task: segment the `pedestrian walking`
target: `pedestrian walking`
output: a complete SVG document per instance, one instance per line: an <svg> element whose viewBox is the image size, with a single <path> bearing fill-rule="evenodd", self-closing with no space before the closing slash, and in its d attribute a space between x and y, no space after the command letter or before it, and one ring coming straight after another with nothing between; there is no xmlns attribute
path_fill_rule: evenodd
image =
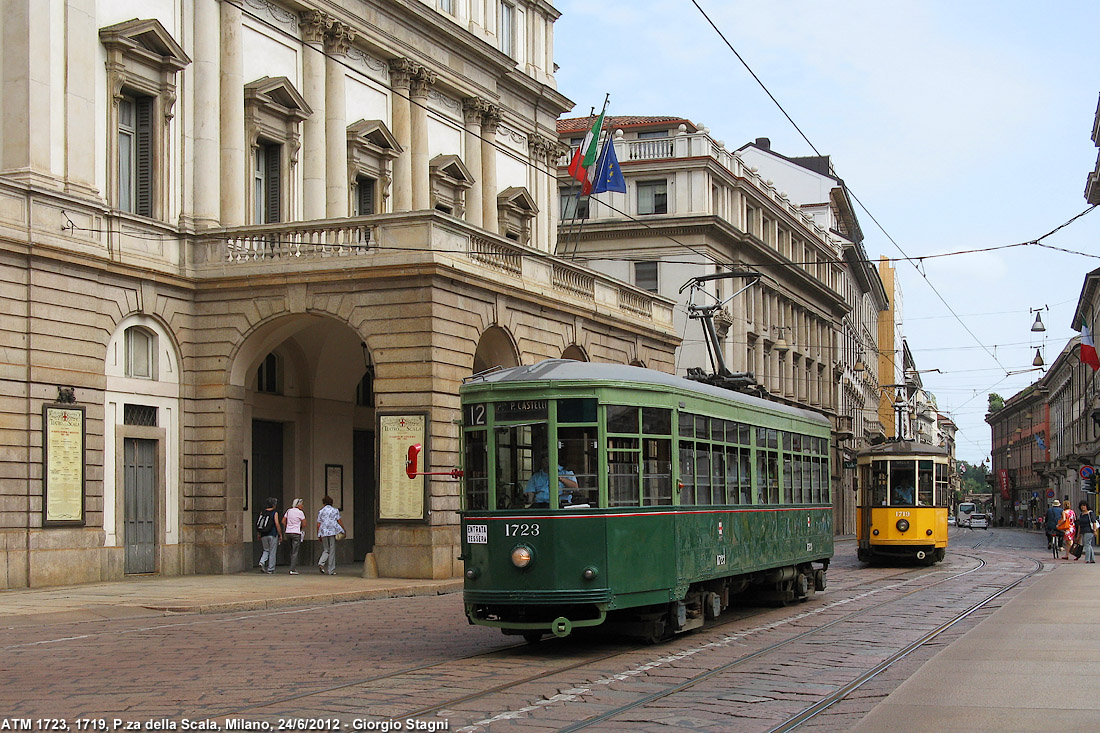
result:
<svg viewBox="0 0 1100 733"><path fill-rule="evenodd" d="M269 497L266 502L266 508L258 515L256 523L257 536L261 543L263 550L258 566L267 574L273 574L276 564L276 556L278 545L282 538L282 530L279 514L277 510L278 499L274 497Z"/></svg>
<svg viewBox="0 0 1100 733"><path fill-rule="evenodd" d="M298 575L297 564L299 550L304 538L304 524L306 517L302 508L303 500L299 498L295 498L290 509L284 514L284 535L291 544L290 575Z"/></svg>
<svg viewBox="0 0 1100 733"><path fill-rule="evenodd" d="M1066 504L1063 508L1062 518L1058 526L1064 535L1065 554L1062 559L1068 560L1070 556L1070 549L1074 543L1076 538L1076 512Z"/></svg>
<svg viewBox="0 0 1100 733"><path fill-rule="evenodd" d="M339 511L333 504L332 497L327 496L323 497L323 506L317 516L317 532L322 548L322 553L318 563L319 570L323 574L334 575L336 566L336 540L343 537L346 533Z"/></svg>
<svg viewBox="0 0 1100 733"><path fill-rule="evenodd" d="M1077 525L1076 529L1078 540L1082 545L1086 563L1094 563L1094 542L1097 525L1096 515L1090 510L1086 501L1082 500L1079 504L1079 510L1077 514Z"/></svg>
<svg viewBox="0 0 1100 733"><path fill-rule="evenodd" d="M1059 500L1055 499L1047 510L1044 522L1044 526L1048 542L1048 550L1058 551L1058 538L1061 536L1058 529L1058 525L1061 520L1063 511Z"/></svg>

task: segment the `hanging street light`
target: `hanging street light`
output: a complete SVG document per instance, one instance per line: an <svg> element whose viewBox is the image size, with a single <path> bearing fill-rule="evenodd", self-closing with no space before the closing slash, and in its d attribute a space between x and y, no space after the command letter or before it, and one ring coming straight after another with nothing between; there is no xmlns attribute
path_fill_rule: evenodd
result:
<svg viewBox="0 0 1100 733"><path fill-rule="evenodd" d="M1032 363L1036 367L1040 367L1044 365L1044 361L1040 352L1040 348L1037 348L1035 356Z"/></svg>
<svg viewBox="0 0 1100 733"><path fill-rule="evenodd" d="M1038 308L1029 308L1029 312L1035 313L1035 320L1031 328L1031 332L1045 332L1046 328L1041 319L1041 310L1049 310L1049 306L1045 306Z"/></svg>

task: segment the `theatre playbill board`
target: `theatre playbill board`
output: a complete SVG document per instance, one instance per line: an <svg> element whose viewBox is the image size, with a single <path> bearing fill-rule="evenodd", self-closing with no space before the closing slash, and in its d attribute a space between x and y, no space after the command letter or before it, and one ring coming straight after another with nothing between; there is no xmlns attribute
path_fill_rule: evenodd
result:
<svg viewBox="0 0 1100 733"><path fill-rule="evenodd" d="M43 526L84 525L85 444L85 407L66 404L51 404L43 406Z"/></svg>
<svg viewBox="0 0 1100 733"><path fill-rule="evenodd" d="M420 520L424 519L425 495L425 479L419 475L410 478L405 470L410 446L419 445L423 448L420 454L422 461L428 454L426 436L427 414L408 414L404 415L379 415L379 520ZM421 471L427 470L421 465L416 470Z"/></svg>

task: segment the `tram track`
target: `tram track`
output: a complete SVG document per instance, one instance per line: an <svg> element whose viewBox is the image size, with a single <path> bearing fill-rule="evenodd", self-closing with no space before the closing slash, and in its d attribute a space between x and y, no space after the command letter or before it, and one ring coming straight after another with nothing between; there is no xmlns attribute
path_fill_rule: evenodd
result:
<svg viewBox="0 0 1100 733"><path fill-rule="evenodd" d="M405 668L283 697L258 704L225 709L199 711L196 717L213 718L262 715L286 706L299 706L311 699L323 699L341 691L367 687L388 686L403 679L435 672L446 672L456 665L478 660L506 660L518 651L535 647L525 642L500 647L487 651ZM590 656L534 673L524 675L412 710L407 710L387 716L392 719L424 718L479 699L506 692L533 683L537 683L588 666L649 650L660 649L660 645L636 644L606 653ZM880 586L892 587L930 577L925 567L914 567L861 582L846 584L834 589L834 594L844 593L840 599L830 599L829 605L845 601L868 592L879 592ZM756 618L775 611L775 607L764 607L745 613L746 606L737 606L729 617L708 622L700 632L720 632L726 627L745 624ZM956 578L981 568L980 564L950 577ZM517 662L527 664L528 657L517 657ZM507 670L499 670L498 674L507 674ZM945 582L950 579L941 579L935 582Z"/></svg>
<svg viewBox="0 0 1100 733"><path fill-rule="evenodd" d="M716 667L666 689L652 693L632 702L607 711L597 716L560 729L562 733L581 730L617 717L623 713L658 701L688 689L694 686L788 646L798 643L869 612L899 601L914 594L924 592L933 587L954 581L979 570L985 566L984 560L977 558L979 564L975 567L929 584L906 592L901 595L884 600L867 608L863 608L791 637L769 645L752 653ZM951 621L951 626L963 617ZM916 648L925 642L912 646Z"/></svg>

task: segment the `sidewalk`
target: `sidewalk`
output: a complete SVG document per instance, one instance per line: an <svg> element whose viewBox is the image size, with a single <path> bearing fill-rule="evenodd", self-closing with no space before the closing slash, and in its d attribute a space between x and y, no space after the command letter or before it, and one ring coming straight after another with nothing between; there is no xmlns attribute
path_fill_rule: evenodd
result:
<svg viewBox="0 0 1100 733"><path fill-rule="evenodd" d="M1047 559L1047 568L1014 598L952 644L935 655L860 721L853 731L926 731L934 728L939 732L1011 731L1092 730L1100 716L1100 704L1091 667L1100 652L1100 615L1095 604L1100 596L1100 572L1081 561L1056 561L1053 568Z"/></svg>
<svg viewBox="0 0 1100 733"><path fill-rule="evenodd" d="M274 575L265 575L257 569L237 574L134 577L120 581L34 589L0 590L0 627L22 627L46 624L189 613L207 613L277 608L304 604L335 603L370 599L450 593L462 590L462 579L429 580L384 578L362 578L362 564L338 566L336 576L321 575L314 567L303 568L301 575L291 576L282 565Z"/></svg>

